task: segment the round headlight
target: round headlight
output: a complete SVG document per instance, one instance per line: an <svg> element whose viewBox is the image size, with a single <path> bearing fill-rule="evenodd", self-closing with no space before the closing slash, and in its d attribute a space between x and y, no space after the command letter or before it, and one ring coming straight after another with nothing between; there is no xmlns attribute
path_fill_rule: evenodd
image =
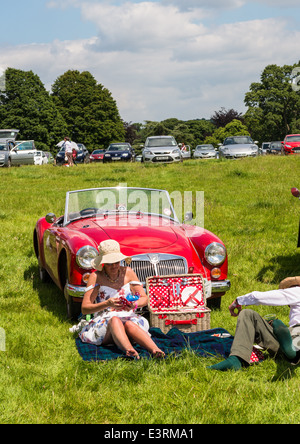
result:
<svg viewBox="0 0 300 444"><path fill-rule="evenodd" d="M98 250L95 248L91 246L88 245L81 248L77 251L76 257L76 261L79 266L85 269L92 269L93 267L91 264L92 260L96 258L99 254Z"/></svg>
<svg viewBox="0 0 300 444"><path fill-rule="evenodd" d="M220 265L225 261L226 257L226 249L222 244L215 242L208 245L205 250L205 257L208 263L214 266Z"/></svg>

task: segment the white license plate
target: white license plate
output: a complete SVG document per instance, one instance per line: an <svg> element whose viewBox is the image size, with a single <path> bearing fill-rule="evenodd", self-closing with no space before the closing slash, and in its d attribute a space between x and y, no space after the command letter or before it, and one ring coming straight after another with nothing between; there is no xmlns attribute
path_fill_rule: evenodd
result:
<svg viewBox="0 0 300 444"><path fill-rule="evenodd" d="M158 157L157 158L157 159L162 160L169 160L169 157L167 156L160 156Z"/></svg>
<svg viewBox="0 0 300 444"><path fill-rule="evenodd" d="M120 157L113 157L112 160L120 160L122 158Z"/></svg>

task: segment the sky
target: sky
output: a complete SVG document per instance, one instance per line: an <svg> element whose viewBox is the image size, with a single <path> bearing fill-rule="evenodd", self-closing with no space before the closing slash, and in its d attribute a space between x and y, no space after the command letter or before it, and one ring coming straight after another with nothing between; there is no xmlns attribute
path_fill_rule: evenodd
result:
<svg viewBox="0 0 300 444"><path fill-rule="evenodd" d="M208 118L223 107L245 113L244 99L251 83L259 81L263 70L268 64L292 65L300 61L299 47L300 37L300 9L299 0L259 0L252 2L245 0L18 0L12 0L1 7L6 19L1 21L0 54L0 72L10 67L27 71L31 70L38 75L48 91L56 79L69 69L90 72L98 82L110 91L117 104L122 119L128 122L160 121L173 117L183 120Z"/></svg>

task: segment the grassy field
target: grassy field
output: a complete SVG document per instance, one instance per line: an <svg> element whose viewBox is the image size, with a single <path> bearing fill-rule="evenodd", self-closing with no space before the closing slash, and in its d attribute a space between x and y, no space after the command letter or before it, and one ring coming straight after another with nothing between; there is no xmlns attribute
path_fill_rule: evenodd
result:
<svg viewBox="0 0 300 444"><path fill-rule="evenodd" d="M66 190L123 184L164 189L170 191L205 191L205 227L219 236L227 245L229 258L229 275L233 289L223 298L221 310L212 312L211 327L225 327L234 335L236 319L230 317L227 307L234 298L255 289L263 291L277 287L279 281L289 275L300 275L300 252L296 249L300 208L299 202L290 195L290 187L300 186L300 157L269 157L234 161L189 161L176 165L144 165L139 163L124 165L82 165L72 168L45 166L29 166L1 170L0 219L1 223L0 286L0 326L6 333L6 351L0 351L0 423L90 423L113 424L210 424L299 423L299 367L293 368L283 361L267 358L263 363L238 372L217 373L207 370L206 366L216 362L216 358L200 358L188 352L179 359L170 358L160 362L143 360L136 362L119 361L99 363L84 363L76 350L74 339L68 330L71 325L67 319L63 296L54 285L39 282L37 261L33 252L32 234L36 220L51 211L59 215L63 213ZM276 313L284 322L288 322L288 308L256 307L261 314Z"/></svg>

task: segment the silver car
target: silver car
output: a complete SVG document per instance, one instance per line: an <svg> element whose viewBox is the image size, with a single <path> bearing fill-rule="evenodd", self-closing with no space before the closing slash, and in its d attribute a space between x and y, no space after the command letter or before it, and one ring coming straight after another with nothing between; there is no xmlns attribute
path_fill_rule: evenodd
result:
<svg viewBox="0 0 300 444"><path fill-rule="evenodd" d="M178 162L182 161L181 153L177 143L173 136L153 136L147 138L145 144L144 149L142 153L142 161L145 162L159 163L162 162Z"/></svg>
<svg viewBox="0 0 300 444"><path fill-rule="evenodd" d="M202 159L213 158L217 158L217 153L213 145L209 144L205 144L203 145L197 145L194 152L193 157L196 159Z"/></svg>
<svg viewBox="0 0 300 444"><path fill-rule="evenodd" d="M2 129L4 130L0 130L0 167L9 167L11 166L10 157L10 150L14 147L16 143L15 140L19 132L19 130L13 129Z"/></svg>
<svg viewBox="0 0 300 444"><path fill-rule="evenodd" d="M34 156L36 152L37 151L33 140L30 140L26 141L19 142L19 140L18 143L14 148L12 148L9 154L10 160L11 165L29 165L27 164L33 165L34 163Z"/></svg>
<svg viewBox="0 0 300 444"><path fill-rule="evenodd" d="M257 142L253 142L252 138L249 136L233 136L225 138L224 143L219 145L219 153L220 157L227 158L231 158L252 157L256 157L258 154L259 148L258 150Z"/></svg>

